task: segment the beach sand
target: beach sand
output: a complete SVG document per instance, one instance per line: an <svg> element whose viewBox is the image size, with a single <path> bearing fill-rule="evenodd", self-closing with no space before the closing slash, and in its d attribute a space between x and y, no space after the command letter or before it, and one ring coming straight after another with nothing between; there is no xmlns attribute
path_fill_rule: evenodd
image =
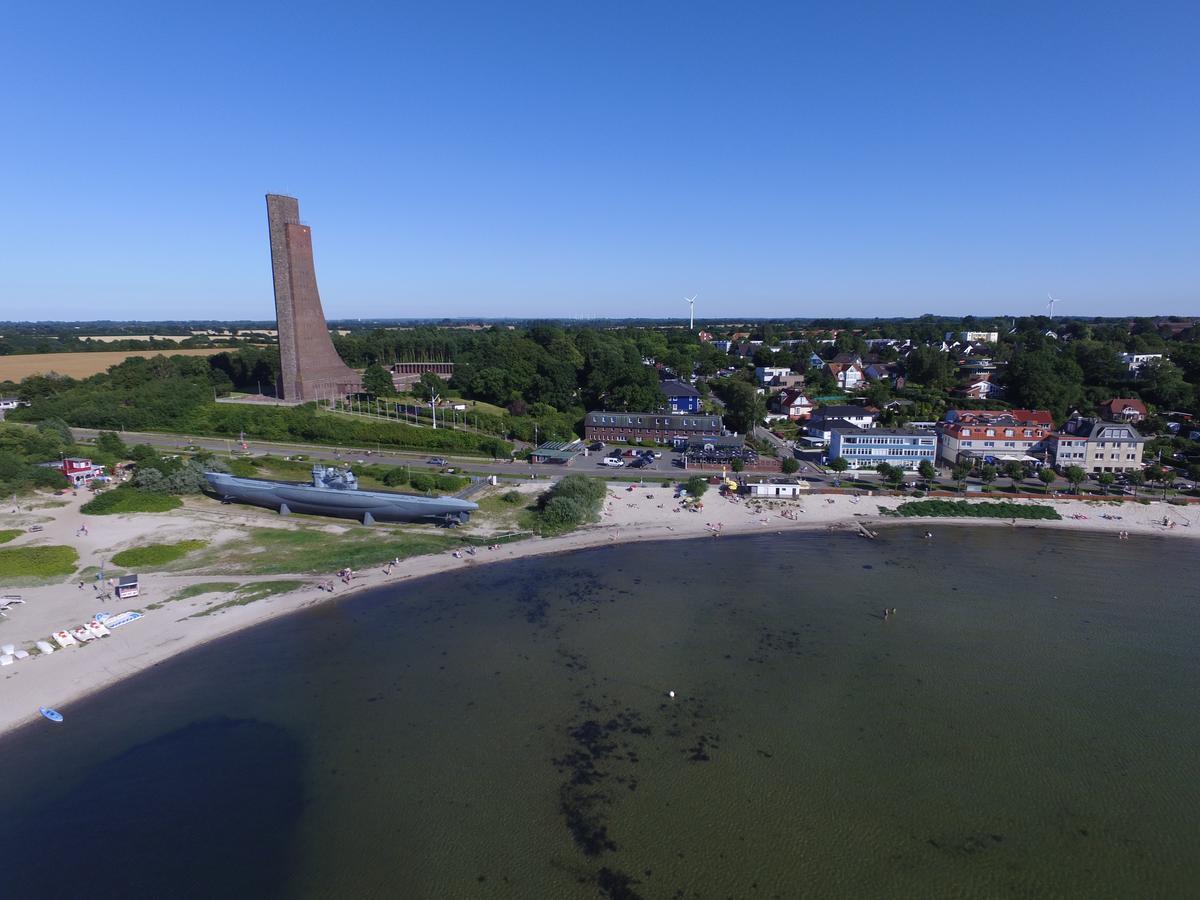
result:
<svg viewBox="0 0 1200 900"><path fill-rule="evenodd" d="M204 574L142 573L140 598L101 602L89 579L79 589L78 578L54 585L16 588L0 585L0 594L19 594L27 603L14 606L0 622L0 643L26 647L60 629L80 625L97 613L142 609L145 617L87 645L31 657L0 669L0 734L39 718L38 706L55 706L69 716L69 703L211 640L318 603L333 602L359 591L472 566L629 541L714 538L722 534L777 533L800 530L855 530L891 525L937 530L952 525L1012 526L1009 520L971 519L899 519L880 515L880 509L897 507L905 498L816 494L797 501L757 502L722 498L711 488L698 512L684 509L671 490L659 484L632 487L627 483L611 483L600 522L560 537L533 538L457 557L449 552L410 558L386 575L381 565L357 573L348 586L335 573L255 576L208 571ZM4 511L0 527L25 529L37 523L44 531L25 534L4 546L65 544L78 549L81 568L100 565L121 548L199 538L218 544L238 541L246 527L298 527L268 511L219 504L202 498L170 513L94 517L81 515L78 507L89 498L85 492L78 497L44 498L17 512ZM1064 518L1060 521L1016 520L1017 527L1062 528L1110 533L1116 550L1121 532L1200 538L1200 506L1180 507L1159 502L1114 504L1063 498L1017 502L1054 506ZM189 618L193 613L231 598L232 594L209 594L147 610L189 585L217 581L245 583L286 580L304 580L306 587L201 617ZM546 482L520 486L528 494L546 490ZM335 522L325 527L333 534L345 528ZM317 586L332 580L332 594ZM1002 500L1003 494L970 499ZM77 533L81 524L87 525L87 535Z"/></svg>

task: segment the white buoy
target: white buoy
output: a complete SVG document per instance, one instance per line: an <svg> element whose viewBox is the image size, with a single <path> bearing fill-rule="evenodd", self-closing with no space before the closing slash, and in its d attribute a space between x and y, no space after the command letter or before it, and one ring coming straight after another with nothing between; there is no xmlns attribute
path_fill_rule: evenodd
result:
<svg viewBox="0 0 1200 900"><path fill-rule="evenodd" d="M669 690L668 693L669 698L673 699L675 698L675 694L674 690Z"/></svg>

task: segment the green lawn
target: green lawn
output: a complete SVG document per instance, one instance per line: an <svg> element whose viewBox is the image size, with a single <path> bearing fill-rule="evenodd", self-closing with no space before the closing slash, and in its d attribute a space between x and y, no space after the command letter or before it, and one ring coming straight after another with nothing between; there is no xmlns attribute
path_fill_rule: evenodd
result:
<svg viewBox="0 0 1200 900"><path fill-rule="evenodd" d="M172 544L151 544L143 547L133 548L116 553L111 558L112 563L127 569L136 568L158 568L206 546L208 542L199 540L185 540Z"/></svg>
<svg viewBox="0 0 1200 900"><path fill-rule="evenodd" d="M180 498L172 495L139 491L133 487L123 486L99 494L93 499L81 507L81 512L94 515L119 514L142 512L156 513L174 510L182 505Z"/></svg>
<svg viewBox="0 0 1200 900"><path fill-rule="evenodd" d="M21 530L13 529L8 529L6 530L0 530L0 544L12 541L23 533Z"/></svg>
<svg viewBox="0 0 1200 900"><path fill-rule="evenodd" d="M72 575L75 571L78 558L77 550L67 546L53 545L15 548L0 550L0 578L43 578Z"/></svg>

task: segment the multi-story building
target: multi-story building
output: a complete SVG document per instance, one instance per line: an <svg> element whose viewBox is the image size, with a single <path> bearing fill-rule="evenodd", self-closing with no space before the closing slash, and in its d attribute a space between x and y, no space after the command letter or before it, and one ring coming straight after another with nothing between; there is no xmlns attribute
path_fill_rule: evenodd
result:
<svg viewBox="0 0 1200 900"><path fill-rule="evenodd" d="M1102 418L1110 421L1135 423L1143 421L1147 416L1147 411L1143 402L1137 399L1131 399L1114 398L1099 405L1098 410Z"/></svg>
<svg viewBox="0 0 1200 900"><path fill-rule="evenodd" d="M805 394L803 390L794 388L786 388L772 399L772 408L776 414L784 416L793 421L797 421L807 418L813 411L814 405Z"/></svg>
<svg viewBox="0 0 1200 900"><path fill-rule="evenodd" d="M949 342L957 340L966 343L987 343L994 344L998 342L999 338L999 333L995 331L964 331L962 332L949 332L945 333L945 341Z"/></svg>
<svg viewBox="0 0 1200 900"><path fill-rule="evenodd" d="M760 366L755 367L755 378L759 385L764 387L768 387L779 383L779 380L792 374L790 367Z"/></svg>
<svg viewBox="0 0 1200 900"><path fill-rule="evenodd" d="M1163 360L1164 356L1162 353L1146 353L1142 354L1134 353L1121 353L1121 361L1127 366L1129 372L1136 376L1145 365L1151 362Z"/></svg>
<svg viewBox="0 0 1200 900"><path fill-rule="evenodd" d="M906 428L888 428L862 429L847 425L832 427L828 455L829 459L844 458L852 469L872 467L884 462L906 469L915 470L923 459L935 463L938 439L936 432L930 430Z"/></svg>
<svg viewBox="0 0 1200 900"><path fill-rule="evenodd" d="M721 417L713 415L659 413L648 412L634 413L623 413L604 411L596 411L585 414L585 436L587 440L598 440L606 442L633 442L638 441L664 443L685 443L690 436L720 436L723 432Z"/></svg>
<svg viewBox="0 0 1200 900"><path fill-rule="evenodd" d="M669 380L661 383L660 387L667 398L667 405L672 412L679 413L688 413L699 412L701 397L699 391L691 385L678 380Z"/></svg>
<svg viewBox="0 0 1200 900"><path fill-rule="evenodd" d="M1052 417L1048 411L1013 410L1005 411L974 411L950 410L939 427L940 438L939 447L940 456L952 465L961 459L990 461L1024 460L1042 447L1051 433Z"/></svg>
<svg viewBox="0 0 1200 900"><path fill-rule="evenodd" d="M860 385L866 380L866 376L861 359L857 354L843 353L836 356L825 365L825 369L833 378L838 387L843 390L852 390Z"/></svg>
<svg viewBox="0 0 1200 900"><path fill-rule="evenodd" d="M1047 460L1060 469L1076 465L1091 473L1111 472L1117 473L1142 469L1145 439L1131 424L1110 422L1087 418L1081 418L1070 421L1065 432L1052 435L1047 442Z"/></svg>

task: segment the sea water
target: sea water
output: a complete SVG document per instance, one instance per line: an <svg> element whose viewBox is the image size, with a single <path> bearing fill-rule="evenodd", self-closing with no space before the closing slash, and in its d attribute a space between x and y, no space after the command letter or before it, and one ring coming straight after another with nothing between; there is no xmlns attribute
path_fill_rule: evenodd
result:
<svg viewBox="0 0 1200 900"><path fill-rule="evenodd" d="M4 896L141 897L285 896L445 898L1194 896L1200 879L1200 619L1197 601L1200 565L1189 541L1004 528L897 528L872 541L841 534L811 533L636 544L464 569L326 604L195 650L64 710L63 725L36 722L0 742L0 850Z"/></svg>

